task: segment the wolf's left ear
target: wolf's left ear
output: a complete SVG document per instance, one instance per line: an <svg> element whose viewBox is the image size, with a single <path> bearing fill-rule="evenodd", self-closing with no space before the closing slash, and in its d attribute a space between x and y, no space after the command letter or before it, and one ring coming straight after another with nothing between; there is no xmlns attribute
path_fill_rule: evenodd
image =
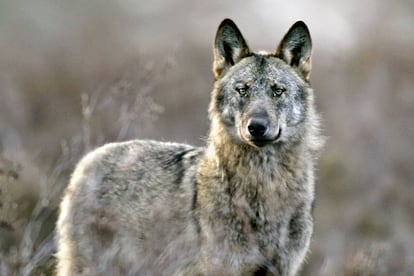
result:
<svg viewBox="0 0 414 276"><path fill-rule="evenodd" d="M226 19L221 22L218 28L215 39L214 50L214 60L213 69L216 79L219 79L224 72L243 58L249 54L249 49L246 42L241 33L234 22L230 19Z"/></svg>
<svg viewBox="0 0 414 276"><path fill-rule="evenodd" d="M310 35L308 28L304 22L298 21L291 27L282 40L279 45L276 52L276 56L284 60L288 64L298 69L305 79L308 80L310 75L311 67L311 59L312 43Z"/></svg>

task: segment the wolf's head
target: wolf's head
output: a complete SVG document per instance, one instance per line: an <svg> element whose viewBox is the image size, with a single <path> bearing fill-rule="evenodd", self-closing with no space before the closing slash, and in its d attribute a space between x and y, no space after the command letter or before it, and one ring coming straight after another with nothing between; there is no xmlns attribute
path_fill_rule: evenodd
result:
<svg viewBox="0 0 414 276"><path fill-rule="evenodd" d="M301 21L297 22L289 29L274 53L252 53L249 49L245 40L234 22L226 18L220 25L216 35L214 49L215 58L213 68L216 80L213 98L210 107L210 115L213 123L219 123L233 141L237 143L244 143L256 147L261 147L272 144L296 141L305 133L305 125L309 112L313 107L313 100L312 90L308 81L311 68L311 39L307 26Z"/></svg>

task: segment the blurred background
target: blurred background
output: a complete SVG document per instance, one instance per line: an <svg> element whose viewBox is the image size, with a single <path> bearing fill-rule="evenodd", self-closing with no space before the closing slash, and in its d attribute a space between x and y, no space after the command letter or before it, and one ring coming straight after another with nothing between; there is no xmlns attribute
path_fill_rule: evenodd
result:
<svg viewBox="0 0 414 276"><path fill-rule="evenodd" d="M273 50L289 27L297 20L304 20L310 28L314 46L311 82L315 90L318 109L323 116L324 134L329 138L318 165L317 198L315 213L315 231L310 254L301 275L414 275L414 2L409 0L383 1L329 1L325 0L305 1L256 0L208 1L161 0L143 1L126 0L114 1L0 0L0 275L49 275L53 273L55 247L53 237L58 205L71 172L83 154L104 143L139 138L146 138L203 145L208 129L207 108L214 79L211 71L213 41L217 26L227 16L237 23L252 50Z"/></svg>

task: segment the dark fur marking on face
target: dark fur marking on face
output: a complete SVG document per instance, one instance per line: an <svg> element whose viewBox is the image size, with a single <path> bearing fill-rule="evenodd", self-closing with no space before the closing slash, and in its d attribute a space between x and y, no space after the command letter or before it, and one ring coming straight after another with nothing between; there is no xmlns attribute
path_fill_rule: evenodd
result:
<svg viewBox="0 0 414 276"><path fill-rule="evenodd" d="M238 102L239 108L239 110L243 112L244 110L244 108L248 99L244 98L240 98Z"/></svg>
<svg viewBox="0 0 414 276"><path fill-rule="evenodd" d="M263 73L264 70L267 66L267 62L268 56L265 56L257 54L255 56L255 61L257 65L258 71L259 74Z"/></svg>

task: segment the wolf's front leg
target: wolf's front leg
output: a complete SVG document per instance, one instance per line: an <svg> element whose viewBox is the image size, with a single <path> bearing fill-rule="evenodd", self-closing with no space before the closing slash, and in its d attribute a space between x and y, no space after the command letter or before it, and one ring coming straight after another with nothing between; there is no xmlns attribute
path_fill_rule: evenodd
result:
<svg viewBox="0 0 414 276"><path fill-rule="evenodd" d="M304 261L309 248L311 238L313 231L313 218L311 214L310 208L300 207L296 211L291 218L289 222L288 229L288 241L286 245L286 253L285 258L282 257L281 267L282 275L287 275L292 276L297 274L302 265Z"/></svg>

